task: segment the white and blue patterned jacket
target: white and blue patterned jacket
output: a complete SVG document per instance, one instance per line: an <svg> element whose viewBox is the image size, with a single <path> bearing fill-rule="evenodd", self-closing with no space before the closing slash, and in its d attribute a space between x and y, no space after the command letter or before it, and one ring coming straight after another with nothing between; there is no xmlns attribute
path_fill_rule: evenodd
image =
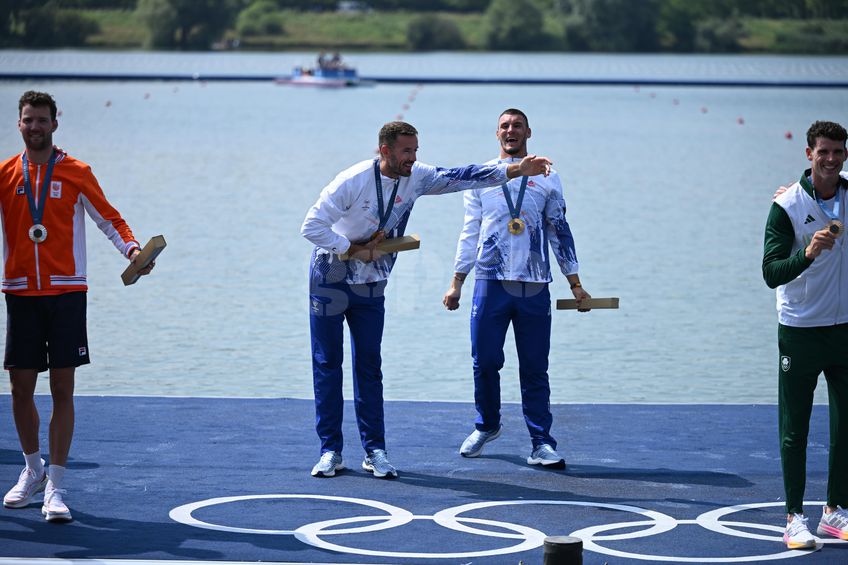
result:
<svg viewBox="0 0 848 565"><path fill-rule="evenodd" d="M328 282L344 282L348 284L360 284L387 280L398 254L388 254L373 262L364 262L354 259L343 261L337 256L346 252L352 242L366 242L378 228L379 221L373 158L356 164L338 174L334 180L323 189L318 200L309 210L301 228L301 234L315 246L312 263L313 278L317 276ZM410 177L401 177L393 209L384 229L387 238L402 237L415 200L420 196L442 194L489 186L499 186L506 181L507 164L470 165L456 168L440 168L415 161ZM384 206L387 206L396 180L381 175Z"/></svg>
<svg viewBox="0 0 848 565"><path fill-rule="evenodd" d="M578 264L573 237L565 215L565 203L558 174L553 169L548 177L541 175L529 177L520 215L526 226L522 234L514 235L508 231L510 212L501 186L473 190L464 193L465 223L458 243L454 271L467 274L475 267L475 279L503 280L531 282L552 282L548 244L564 275L577 274ZM521 177L510 180L507 186L514 206L517 200L521 182ZM488 164L509 164L520 159L491 160Z"/></svg>

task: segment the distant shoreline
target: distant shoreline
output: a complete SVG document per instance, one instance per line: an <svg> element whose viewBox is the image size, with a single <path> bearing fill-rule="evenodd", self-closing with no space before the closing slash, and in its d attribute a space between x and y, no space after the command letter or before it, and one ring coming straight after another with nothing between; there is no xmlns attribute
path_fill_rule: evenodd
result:
<svg viewBox="0 0 848 565"><path fill-rule="evenodd" d="M416 52L407 42L407 26L426 13L408 11L351 13L335 12L300 12L292 10L280 10L284 28L282 33L270 35L241 36L234 30L227 31L217 46L223 49L276 52L297 51ZM718 54L723 53L752 54L848 54L848 42L840 39L848 36L848 19L776 19L741 17L737 19L742 29L737 48L729 50L697 50L683 51L663 46L652 53ZM74 11L97 22L100 31L89 37L81 49L143 49L147 32L135 11L108 9L79 9ZM484 13L460 13L438 12L438 16L451 23L461 32L465 45L456 51L487 52L484 35L485 17ZM570 53L586 52L601 53L605 51L569 50L555 43L542 51ZM552 17L545 25L545 33L554 36L562 32Z"/></svg>

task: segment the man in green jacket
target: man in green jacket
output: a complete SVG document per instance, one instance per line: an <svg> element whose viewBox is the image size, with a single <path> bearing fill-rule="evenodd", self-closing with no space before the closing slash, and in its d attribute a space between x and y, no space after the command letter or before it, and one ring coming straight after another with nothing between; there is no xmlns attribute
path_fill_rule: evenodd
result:
<svg viewBox="0 0 848 565"><path fill-rule="evenodd" d="M848 176L840 171L846 159L846 129L837 123L817 121L808 130L806 155L811 164L798 181L776 197L770 211L765 231L763 275L768 287L777 289L779 368L779 417L780 449L786 499L787 525L783 540L790 549L816 548L816 539L809 530L803 508L806 474L806 449L814 392L819 374L824 373L828 388L830 411L830 442L827 498L816 534L848 540L848 387L848 246L845 235Z"/></svg>

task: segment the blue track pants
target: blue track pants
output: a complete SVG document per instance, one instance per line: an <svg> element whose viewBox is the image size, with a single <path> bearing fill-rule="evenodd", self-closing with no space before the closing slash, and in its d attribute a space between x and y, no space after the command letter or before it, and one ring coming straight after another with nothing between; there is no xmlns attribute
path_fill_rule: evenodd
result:
<svg viewBox="0 0 848 565"><path fill-rule="evenodd" d="M549 403L550 393L548 374L548 357L550 346L551 320L551 302L547 284L491 280L475 280L471 320L471 335L476 409L478 413L475 425L478 430L489 431L496 430L500 423L500 371L505 363L503 350L508 325L512 323L517 349L523 414L534 448L545 442L556 449L556 442L550 434L552 419Z"/></svg>
<svg viewBox="0 0 848 565"><path fill-rule="evenodd" d="M331 451L342 452L343 444L342 426L344 405L342 380L343 344L343 324L346 319L351 337L351 353L353 369L354 408L362 445L366 452L385 448L385 436L381 363L381 343L384 325L384 289L387 281L357 285L338 283L315 284L314 278L310 293L310 324L312 351L313 381L316 411L316 430L321 442L321 452Z"/></svg>

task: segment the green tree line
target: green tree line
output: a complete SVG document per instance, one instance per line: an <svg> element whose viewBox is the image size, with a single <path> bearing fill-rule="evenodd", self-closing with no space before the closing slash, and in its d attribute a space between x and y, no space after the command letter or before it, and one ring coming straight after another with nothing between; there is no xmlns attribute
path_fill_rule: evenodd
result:
<svg viewBox="0 0 848 565"><path fill-rule="evenodd" d="M370 0L342 2L335 0L7 0L0 1L0 47L82 47L115 23L102 14L120 12L119 25L142 27L145 47L160 49L205 50L222 43L250 48L296 48L295 34L316 22L331 22L310 31L312 37L328 36L339 47L338 29L348 25L362 37L353 47L386 48L378 36L389 31L402 36L389 47L416 50L457 50L461 49L626 52L715 52L760 51L828 53L848 53L848 0ZM382 28L374 23L383 20L403 23L403 30Z"/></svg>

